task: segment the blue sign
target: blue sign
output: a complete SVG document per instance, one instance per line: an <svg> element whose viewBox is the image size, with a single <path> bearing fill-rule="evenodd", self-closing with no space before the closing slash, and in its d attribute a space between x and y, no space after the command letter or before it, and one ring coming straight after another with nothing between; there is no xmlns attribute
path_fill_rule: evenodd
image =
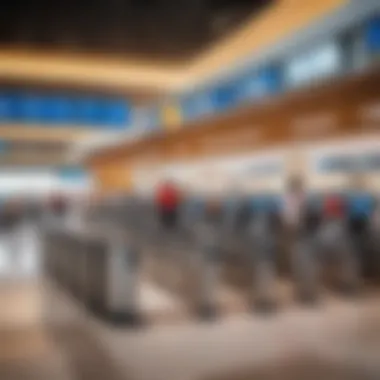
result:
<svg viewBox="0 0 380 380"><path fill-rule="evenodd" d="M211 95L212 97L212 101L215 111L223 111L231 108L236 105L237 97L237 93L238 87L236 83L230 83L224 84L219 86L213 90Z"/></svg>
<svg viewBox="0 0 380 380"><path fill-rule="evenodd" d="M12 101L8 94L7 93L4 93L0 94L0 123L9 121L12 117Z"/></svg>
<svg viewBox="0 0 380 380"><path fill-rule="evenodd" d="M281 88L281 79L280 70L274 67L269 67L256 72L249 73L240 79L239 94L239 100L254 99L259 99L268 95L278 92Z"/></svg>
<svg viewBox="0 0 380 380"><path fill-rule="evenodd" d="M365 29L365 35L366 45L368 49L372 52L380 52L380 16L377 16L371 20L368 24Z"/></svg>
<svg viewBox="0 0 380 380"><path fill-rule="evenodd" d="M100 109L103 110L101 123L112 127L122 128L126 127L130 120L130 111L125 101L105 101L100 105Z"/></svg>
<svg viewBox="0 0 380 380"><path fill-rule="evenodd" d="M354 193L349 195L347 199L348 203L348 212L351 217L369 217L375 205L374 199L371 195L364 193Z"/></svg>
<svg viewBox="0 0 380 380"><path fill-rule="evenodd" d="M75 111L75 119L73 124L87 125L91 126L92 125L98 125L100 119L99 110L99 106L96 99L84 98L77 98L74 103Z"/></svg>
<svg viewBox="0 0 380 380"><path fill-rule="evenodd" d="M86 126L95 126L114 128L122 128L126 127L130 120L130 108L126 101L122 99L105 100L100 98L51 96L12 91L8 92L0 93L0 123L45 124L51 126L59 125Z"/></svg>
<svg viewBox="0 0 380 380"><path fill-rule="evenodd" d="M202 92L192 93L194 94L189 94L183 97L181 103L182 111L182 115L185 120L191 120L209 114L214 110L214 106L212 97L210 91L203 90Z"/></svg>
<svg viewBox="0 0 380 380"><path fill-rule="evenodd" d="M69 125L74 123L75 112L74 103L70 98L56 97L45 97L42 108L42 122L50 125L61 124Z"/></svg>
<svg viewBox="0 0 380 380"><path fill-rule="evenodd" d="M86 171L82 168L74 167L63 167L65 168L58 169L58 174L60 178L66 181L71 182L81 181L86 179L88 175Z"/></svg>

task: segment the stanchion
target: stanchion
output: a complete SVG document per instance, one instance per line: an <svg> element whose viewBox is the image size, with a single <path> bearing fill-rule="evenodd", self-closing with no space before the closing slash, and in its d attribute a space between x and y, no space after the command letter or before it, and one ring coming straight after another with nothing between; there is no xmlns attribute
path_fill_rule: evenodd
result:
<svg viewBox="0 0 380 380"><path fill-rule="evenodd" d="M332 259L339 269L338 274L339 286L343 294L348 295L353 295L359 290L359 265L357 252L355 250L352 238L348 232L347 227L343 220L339 219L332 219L325 222L321 229L319 236L319 248L326 258L327 254L331 256L330 259Z"/></svg>
<svg viewBox="0 0 380 380"><path fill-rule="evenodd" d="M296 297L301 303L310 304L315 304L319 299L319 286L320 272L318 256L318 251L316 248L314 237L310 236L299 236L293 246L292 259L292 264L296 285Z"/></svg>
<svg viewBox="0 0 380 380"><path fill-rule="evenodd" d="M252 291L253 299L253 310L261 312L270 312L275 310L277 306L277 302L275 293L276 289L276 272L275 265L276 243L277 238L275 228L270 224L269 215L257 214L253 217L248 229L248 239L249 253L253 267L253 287Z"/></svg>
<svg viewBox="0 0 380 380"><path fill-rule="evenodd" d="M139 309L138 300L138 288L139 254L137 247L120 236L110 234L101 238L94 238L88 243L87 252L87 273L86 288L87 298L86 302L90 310L100 317L115 325L130 326L140 325L142 321Z"/></svg>
<svg viewBox="0 0 380 380"><path fill-rule="evenodd" d="M218 314L218 309L216 291L220 274L220 247L218 243L217 231L214 228L202 226L198 231L197 238L199 242L200 258L200 278L199 301L198 314L202 320L211 320L216 318Z"/></svg>

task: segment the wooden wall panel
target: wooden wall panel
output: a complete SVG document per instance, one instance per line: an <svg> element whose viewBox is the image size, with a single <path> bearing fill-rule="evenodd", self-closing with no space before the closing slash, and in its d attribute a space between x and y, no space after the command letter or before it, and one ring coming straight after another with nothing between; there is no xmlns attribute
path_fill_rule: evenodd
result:
<svg viewBox="0 0 380 380"><path fill-rule="evenodd" d="M164 135L157 136L130 146L126 146L97 155L90 160L93 167L101 166L108 169L113 173L145 162L155 166L182 161L189 161L204 157L213 157L264 150L271 147L326 140L338 137L354 136L380 128L380 70L375 70L353 78L337 81L324 86L307 89L270 100L265 103L242 108L228 114L205 120L186 126L179 131ZM112 186L123 186L120 182L114 180L110 173Z"/></svg>

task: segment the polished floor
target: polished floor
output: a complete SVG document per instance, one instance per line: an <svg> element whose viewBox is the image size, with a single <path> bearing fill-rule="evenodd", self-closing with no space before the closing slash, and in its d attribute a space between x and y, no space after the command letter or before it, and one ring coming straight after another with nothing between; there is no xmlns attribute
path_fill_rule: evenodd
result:
<svg viewBox="0 0 380 380"><path fill-rule="evenodd" d="M178 379L193 380L304 379L378 379L380 372L380 298L375 294L363 298L360 302L332 300L315 310L293 308L267 318L245 314L232 315L216 322L202 324L189 320L174 324L154 323L139 330L127 330L109 327L86 313L73 301L50 284L31 281L27 284L14 283L6 285L12 297L6 297L3 289L1 302L3 307L16 316L20 311L19 306L29 299L29 306L24 305L24 311L28 308L33 309L22 318L14 318L14 325L8 317L0 332L0 380L11 380L91 380L104 379L113 380L132 379L151 380Z"/></svg>
<svg viewBox="0 0 380 380"><path fill-rule="evenodd" d="M146 313L151 313L150 324L141 329L131 330L107 326L82 309L75 301L41 276L36 269L21 271L10 265L0 278L0 380L161 380L288 380L301 380L380 379L380 292L368 291L356 300L345 300L328 294L320 305L313 309L306 309L294 304L290 305L271 317L265 317L242 311L226 314L220 320L208 323L200 323L190 318L179 308L181 316L174 321L161 311L176 308L176 300L151 283L145 283L141 293Z"/></svg>

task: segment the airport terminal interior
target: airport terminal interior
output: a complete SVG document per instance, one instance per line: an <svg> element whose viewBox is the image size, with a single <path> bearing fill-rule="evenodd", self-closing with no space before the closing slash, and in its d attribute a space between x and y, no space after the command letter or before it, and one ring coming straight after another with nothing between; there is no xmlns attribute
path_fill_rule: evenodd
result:
<svg viewBox="0 0 380 380"><path fill-rule="evenodd" d="M380 1L374 0L96 0L3 0L0 18L0 380L380 380Z"/></svg>

